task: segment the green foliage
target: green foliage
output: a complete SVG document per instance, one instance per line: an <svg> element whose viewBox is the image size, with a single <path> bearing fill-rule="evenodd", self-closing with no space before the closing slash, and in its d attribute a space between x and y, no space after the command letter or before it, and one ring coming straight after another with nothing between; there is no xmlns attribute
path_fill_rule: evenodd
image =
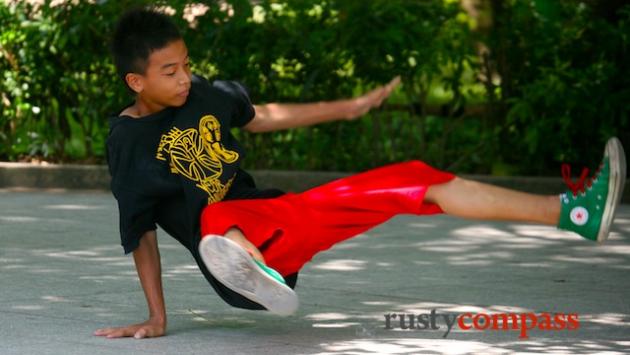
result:
<svg viewBox="0 0 630 355"><path fill-rule="evenodd" d="M0 4L0 17L3 31L0 37L0 67L5 79L0 85L4 104L1 109L0 155L12 160L24 155L39 156L53 160L103 156L107 129L105 115L121 105L125 99L119 84L115 80L114 67L108 59L107 41L113 25L112 19L119 14L122 2L118 5L93 5L86 2L66 3L53 7L47 5L35 7L26 2L17 2L11 5Z"/></svg>
<svg viewBox="0 0 630 355"><path fill-rule="evenodd" d="M207 11L190 22L181 16L193 8L184 0L168 2L189 46L194 71L213 79L239 80L249 87L253 102L303 102L336 99L360 94L400 74L404 82L384 107L357 121L344 121L274 133L256 134L234 131L248 151L245 163L248 168L304 169L357 171L394 161L421 159L437 167L464 173L556 174L560 160L593 164L599 159L601 143L610 135L618 135L630 147L628 113L630 105L628 62L630 7L614 9L612 17L602 15L598 0L585 3L567 1L482 1L486 9L476 18L461 8L457 0L380 0L204 1ZM25 2L0 2L0 73L0 160L16 160L36 155L49 160L103 162L108 116L132 100L117 77L108 50L109 38L118 15L131 6L152 3L148 1L70 1L51 7L49 1L37 9ZM489 29L482 26L484 16L494 19Z"/></svg>
<svg viewBox="0 0 630 355"><path fill-rule="evenodd" d="M529 3L519 2L512 10L514 14L508 35L512 40L506 43L513 83L510 95L504 99L508 104L506 119L507 130L503 140L519 155L503 154L504 159L514 164L529 166L528 172L540 173L552 167L538 162L537 157L552 157L554 161L579 162L593 166L600 158L602 145L610 135L620 135L627 147L630 142L628 116L630 109L630 70L628 51L630 44L630 7L619 10L617 20L608 20L593 13L593 8L571 2L556 2L542 13L534 6L542 1Z"/></svg>

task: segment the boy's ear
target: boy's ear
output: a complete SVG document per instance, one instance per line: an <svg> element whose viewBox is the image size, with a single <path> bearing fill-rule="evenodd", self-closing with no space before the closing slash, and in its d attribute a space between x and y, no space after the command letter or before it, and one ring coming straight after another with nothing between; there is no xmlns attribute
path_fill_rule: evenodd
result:
<svg viewBox="0 0 630 355"><path fill-rule="evenodd" d="M135 92L138 93L142 92L144 88L144 82L142 76L138 74L134 73L127 73L125 76L125 80L130 88Z"/></svg>

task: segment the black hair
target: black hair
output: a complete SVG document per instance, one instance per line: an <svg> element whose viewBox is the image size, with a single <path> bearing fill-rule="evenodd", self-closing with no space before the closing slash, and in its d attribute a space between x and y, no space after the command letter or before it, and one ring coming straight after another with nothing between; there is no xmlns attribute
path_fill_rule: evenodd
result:
<svg viewBox="0 0 630 355"><path fill-rule="evenodd" d="M117 23L111 45L111 49L118 75L126 83L125 78L126 74L131 73L145 74L150 54L154 51L165 47L173 41L182 39L180 32L169 16L150 8L135 8L124 13Z"/></svg>

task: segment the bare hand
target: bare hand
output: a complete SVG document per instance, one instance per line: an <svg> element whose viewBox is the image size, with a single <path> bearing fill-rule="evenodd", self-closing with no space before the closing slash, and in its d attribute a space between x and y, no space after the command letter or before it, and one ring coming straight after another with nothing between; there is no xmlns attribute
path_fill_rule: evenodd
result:
<svg viewBox="0 0 630 355"><path fill-rule="evenodd" d="M398 75L387 84L379 87L361 96L351 100L352 104L352 108L345 118L348 120L352 120L365 114L375 107L379 107L382 103L400 83L400 78Z"/></svg>
<svg viewBox="0 0 630 355"><path fill-rule="evenodd" d="M99 329L94 332L93 335L98 336L105 336L108 338L131 337L138 339L144 338L159 337L164 335L166 330L166 326L164 322L153 320L148 320L140 324L130 325L125 327L105 328Z"/></svg>

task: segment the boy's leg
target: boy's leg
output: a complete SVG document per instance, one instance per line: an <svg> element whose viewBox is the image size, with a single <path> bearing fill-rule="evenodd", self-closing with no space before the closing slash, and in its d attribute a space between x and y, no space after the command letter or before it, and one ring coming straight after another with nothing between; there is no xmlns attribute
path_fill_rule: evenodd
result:
<svg viewBox="0 0 630 355"><path fill-rule="evenodd" d="M526 193L459 178L443 184L430 186L425 196L425 200L438 204L445 213L460 217L474 219L521 221L555 225L562 229L573 231L588 239L601 242L606 239L625 185L626 168L625 153L618 139L612 137L607 143L602 161L599 168L590 181L584 181L589 169L583 170L582 179L577 185L570 180L570 169L563 172L565 180L572 190L560 195L539 195Z"/></svg>
<svg viewBox="0 0 630 355"><path fill-rule="evenodd" d="M430 214L446 212L468 218L520 220L551 224L560 221L559 227L577 232L587 238L597 240L605 239L620 198L625 177L625 160L623 150L617 139L610 139L601 167L592 183L587 182L580 193L566 194L551 197L534 195L463 180L445 172L434 169L420 161L393 164L337 180L298 194L290 194L274 199L253 201L249 200L221 202L207 207L202 217L202 235L209 233L224 235L231 227L238 226L248 240L258 248L272 239L274 242L262 252L269 265L285 275L298 270L317 253L379 224L398 214Z"/></svg>
<svg viewBox="0 0 630 355"><path fill-rule="evenodd" d="M424 206L422 200L428 184L451 180L454 175L436 170L419 161L412 161L382 167L331 182L300 194L291 193L272 199L224 201L206 206L201 217L201 239L198 250L208 270L227 287L251 299L276 314L290 314L297 306L297 296L283 283L282 278L295 273L317 253L375 226L400 213L427 214L441 212L436 205ZM278 271L282 275L277 278L262 264L257 264L254 260L259 258L260 252L269 267Z"/></svg>
<svg viewBox="0 0 630 355"><path fill-rule="evenodd" d="M276 244L281 240L287 225L296 218L297 210L293 208L283 195L282 198L234 200L218 202L205 207L201 216L201 238L198 249L206 269L223 285L273 313L280 315L292 314L297 308L298 303L297 296L292 289L295 285L298 268L289 266L292 259L291 255L286 255L282 258L271 258L273 266L284 272L280 273L264 264L271 259L267 257L270 244Z"/></svg>
<svg viewBox="0 0 630 355"><path fill-rule="evenodd" d="M531 194L466 180L449 173L437 170L420 161L414 161L392 164L333 181L298 194L288 194L277 199L253 201L227 201L242 203L238 206L230 205L229 219L242 214L241 220L255 221L253 225L244 229L246 238L257 247L277 233L281 237L264 253L265 261L284 275L289 271L296 271L315 254L384 222L397 214L413 214L422 215L446 212L456 216L475 219L525 221L553 225L575 232L589 239L601 241L605 239L623 188L625 179L625 159L623 149L617 139L613 138L607 144L602 164L593 181L580 188L584 191L547 196ZM291 250L301 250L301 256L291 255ZM219 234L223 235L228 228L224 228Z"/></svg>
<svg viewBox="0 0 630 355"><path fill-rule="evenodd" d="M291 193L272 199L224 201L207 206L201 215L201 234L204 238L207 234L225 236L241 245L243 249L252 251L254 258L259 254L252 246L262 251L265 264L286 276L296 272L316 254L386 221L397 214L415 214L420 215L442 213L438 205L423 202L424 194L430 185L452 180L455 175L435 169L418 160L383 166L327 183L299 194Z"/></svg>
<svg viewBox="0 0 630 355"><path fill-rule="evenodd" d="M453 180L444 184L434 185L429 188L425 196L426 201L437 204L447 214L459 217L473 219L522 221L553 225L557 225L559 219L561 207L558 195L540 195L527 193L469 180L458 177Z"/></svg>

